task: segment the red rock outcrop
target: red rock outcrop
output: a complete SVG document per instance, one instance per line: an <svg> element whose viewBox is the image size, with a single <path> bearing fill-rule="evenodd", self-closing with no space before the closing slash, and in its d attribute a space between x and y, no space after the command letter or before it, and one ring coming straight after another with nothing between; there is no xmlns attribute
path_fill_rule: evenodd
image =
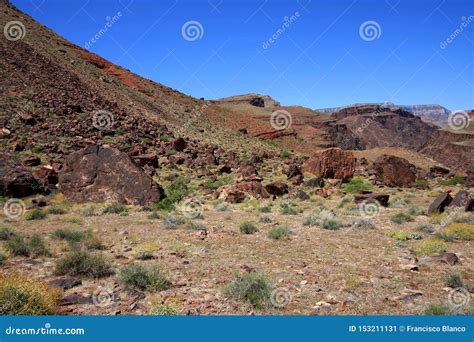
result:
<svg viewBox="0 0 474 342"><path fill-rule="evenodd" d="M389 155L382 155L375 160L369 173L374 175L377 183L393 187L409 187L413 186L416 179L416 167L403 158Z"/></svg>
<svg viewBox="0 0 474 342"><path fill-rule="evenodd" d="M339 148L331 148L316 153L305 163L305 170L313 174L318 177L346 180L354 176L356 164L356 159L352 152L346 151Z"/></svg>

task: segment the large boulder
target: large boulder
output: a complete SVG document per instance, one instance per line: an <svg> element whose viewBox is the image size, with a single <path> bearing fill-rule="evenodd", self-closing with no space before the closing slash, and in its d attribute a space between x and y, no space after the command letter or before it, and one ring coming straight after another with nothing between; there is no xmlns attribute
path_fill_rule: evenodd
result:
<svg viewBox="0 0 474 342"><path fill-rule="evenodd" d="M267 192L271 195L276 196L281 196L288 193L288 186L286 183L280 182L273 182L268 184L264 187Z"/></svg>
<svg viewBox="0 0 474 342"><path fill-rule="evenodd" d="M306 171L313 174L318 177L336 179L346 180L353 177L356 165L356 159L352 152L343 150L339 148L330 148L316 153L306 162L305 167Z"/></svg>
<svg viewBox="0 0 474 342"><path fill-rule="evenodd" d="M256 181L248 181L225 186L220 190L219 198L224 200L230 203L238 203L243 202L247 198L268 198L269 196L267 192L260 182Z"/></svg>
<svg viewBox="0 0 474 342"><path fill-rule="evenodd" d="M411 187L414 185L416 178L416 168L413 164L409 163L406 159L390 155L382 155L375 160L370 171L370 174L375 175L375 179L377 183L393 187Z"/></svg>
<svg viewBox="0 0 474 342"><path fill-rule="evenodd" d="M29 169L24 166L12 156L4 152L0 152L0 196L19 198L39 193L43 193L44 189L30 171Z"/></svg>
<svg viewBox="0 0 474 342"><path fill-rule="evenodd" d="M451 203L450 202L450 206L459 207L464 207L465 211L473 211L474 205L474 197L471 196L470 192L469 192L465 190L460 190L455 196Z"/></svg>
<svg viewBox="0 0 474 342"><path fill-rule="evenodd" d="M447 206L451 203L453 199L452 198L448 192L443 192L435 199L429 207L428 212L428 214L442 213Z"/></svg>
<svg viewBox="0 0 474 342"><path fill-rule="evenodd" d="M132 204L144 205L144 204L157 201L163 197L161 187L152 181L152 178L135 165L128 155L114 148L92 145L81 150L72 153L67 157L63 168L59 174L59 187L66 197L73 202L104 202L111 201Z"/></svg>
<svg viewBox="0 0 474 342"><path fill-rule="evenodd" d="M364 193L362 194L356 194L354 197L356 203L359 203L367 201L370 202L376 201L385 207L388 206L389 196L388 194L374 193Z"/></svg>

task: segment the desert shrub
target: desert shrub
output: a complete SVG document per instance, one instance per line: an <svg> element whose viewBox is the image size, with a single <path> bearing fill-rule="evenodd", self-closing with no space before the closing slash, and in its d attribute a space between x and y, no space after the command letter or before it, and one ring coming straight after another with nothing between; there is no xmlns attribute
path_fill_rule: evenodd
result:
<svg viewBox="0 0 474 342"><path fill-rule="evenodd" d="M147 219L152 220L160 219L160 215L155 211L151 212L147 217Z"/></svg>
<svg viewBox="0 0 474 342"><path fill-rule="evenodd" d="M425 187L429 185L429 184L428 180L424 179L416 179L414 183L415 186L418 187Z"/></svg>
<svg viewBox="0 0 474 342"><path fill-rule="evenodd" d="M272 223L272 219L268 216L262 216L259 218L259 222L262 223Z"/></svg>
<svg viewBox="0 0 474 342"><path fill-rule="evenodd" d="M243 222L240 226L240 232L244 234L252 234L258 231L258 230L255 224L251 222Z"/></svg>
<svg viewBox="0 0 474 342"><path fill-rule="evenodd" d="M372 219L359 219L354 222L354 228L364 230L371 229L375 229L376 227Z"/></svg>
<svg viewBox="0 0 474 342"><path fill-rule="evenodd" d="M424 315L435 316L441 316L448 315L450 311L450 308L446 306L434 304L430 304L424 311L423 313Z"/></svg>
<svg viewBox="0 0 474 342"><path fill-rule="evenodd" d="M15 236L6 241L5 248L10 254L11 254L15 256L23 256L27 257L30 255L28 246L27 242L25 242L24 238L20 236Z"/></svg>
<svg viewBox="0 0 474 342"><path fill-rule="evenodd" d="M153 305L152 305L149 311L150 316L151 315L162 316L175 316L179 315L179 311L175 307L171 305L161 304L155 304Z"/></svg>
<svg viewBox="0 0 474 342"><path fill-rule="evenodd" d="M66 220L67 223L78 224L80 224L82 222L80 218L76 217L68 217Z"/></svg>
<svg viewBox="0 0 474 342"><path fill-rule="evenodd" d="M201 231L207 231L207 227L203 224L193 222L189 222L186 226L186 229L190 230Z"/></svg>
<svg viewBox="0 0 474 342"><path fill-rule="evenodd" d="M280 210L281 214L286 215L297 215L298 213L298 211L293 207L291 203L285 202L280 205Z"/></svg>
<svg viewBox="0 0 474 342"><path fill-rule="evenodd" d="M354 206L354 197L351 195L347 195L343 197L337 206L337 208L341 208L349 210L353 208Z"/></svg>
<svg viewBox="0 0 474 342"><path fill-rule="evenodd" d="M231 208L228 203L224 202L223 202L216 204L214 207L215 210L220 212L224 212L231 211Z"/></svg>
<svg viewBox="0 0 474 342"><path fill-rule="evenodd" d="M167 216L166 216L160 226L164 229L176 229L178 226L183 225L186 223L185 219L178 217L170 215L169 215Z"/></svg>
<svg viewBox="0 0 474 342"><path fill-rule="evenodd" d="M103 214L103 210L95 205L93 203L82 208L77 211L81 216L88 217L99 216Z"/></svg>
<svg viewBox="0 0 474 342"><path fill-rule="evenodd" d="M452 234L448 234L444 232L436 232L435 234L434 232L434 237L435 237L446 242L453 242L456 240L456 236Z"/></svg>
<svg viewBox="0 0 474 342"><path fill-rule="evenodd" d="M50 235L51 238L57 240L65 240L70 244L78 243L87 237L87 235L91 233L90 232L68 229L59 228L59 229L54 230Z"/></svg>
<svg viewBox="0 0 474 342"><path fill-rule="evenodd" d="M445 180L442 181L441 184L447 186L452 186L465 183L463 177L458 176L454 176L449 179Z"/></svg>
<svg viewBox="0 0 474 342"><path fill-rule="evenodd" d="M64 207L55 205L56 206L50 206L48 209L48 214L53 215L63 215L67 213L67 211Z"/></svg>
<svg viewBox="0 0 474 342"><path fill-rule="evenodd" d="M434 230L432 226L428 224L420 224L416 229L422 232L430 234L434 232Z"/></svg>
<svg viewBox="0 0 474 342"><path fill-rule="evenodd" d="M159 138L160 141L165 142L169 142L170 139L168 135L161 135Z"/></svg>
<svg viewBox="0 0 474 342"><path fill-rule="evenodd" d="M180 202L181 200L189 194L190 190L188 186L189 181L183 177L179 177L173 181L170 186L165 189L165 193L166 197L162 200L156 204L156 209L159 210L170 211L174 209L176 203Z"/></svg>
<svg viewBox="0 0 474 342"><path fill-rule="evenodd" d="M124 204L116 202L106 205L103 211L104 214L119 214L127 212L127 206Z"/></svg>
<svg viewBox="0 0 474 342"><path fill-rule="evenodd" d="M334 230L340 229L342 225L337 221L333 219L324 219L321 225L323 229Z"/></svg>
<svg viewBox="0 0 474 342"><path fill-rule="evenodd" d="M425 213L424 211L415 206L411 206L408 210L408 214L413 216L417 216L424 215Z"/></svg>
<svg viewBox="0 0 474 342"><path fill-rule="evenodd" d="M25 275L18 273L10 273L8 274L0 274L0 315L51 315L55 313L61 296L60 290L31 277L31 275Z"/></svg>
<svg viewBox="0 0 474 342"><path fill-rule="evenodd" d="M436 224L438 225L442 223L443 221L443 214L441 213L437 214L435 214L431 215L430 219L430 223L432 224Z"/></svg>
<svg viewBox="0 0 474 342"><path fill-rule="evenodd" d="M232 177L230 176L224 176L219 179L214 181L209 179L204 182L203 186L205 189L216 190L225 185L232 183Z"/></svg>
<svg viewBox="0 0 474 342"><path fill-rule="evenodd" d="M281 225L279 226L274 227L269 231L268 236L268 237L275 240L288 239L292 233L292 232L289 227Z"/></svg>
<svg viewBox="0 0 474 342"><path fill-rule="evenodd" d="M85 239L82 242L83 247L87 249L88 250L104 250L105 248L104 244L100 238L96 236L91 234L87 234ZM74 247L74 246L75 245L71 246Z"/></svg>
<svg viewBox="0 0 474 342"><path fill-rule="evenodd" d="M150 242L149 243L145 243L140 245L137 249L136 258L140 260L146 260L153 259L154 257L154 252L156 251L157 247L154 243Z"/></svg>
<svg viewBox="0 0 474 342"><path fill-rule="evenodd" d="M459 223L454 223L450 225L445 229L445 233L453 235L456 239L463 240L468 240L466 241L474 240L474 225Z"/></svg>
<svg viewBox="0 0 474 342"><path fill-rule="evenodd" d="M68 254L56 262L55 275L62 275L79 276L93 278L102 278L113 274L113 271L108 261L100 254L92 254L88 252L80 251L75 251Z"/></svg>
<svg viewBox="0 0 474 342"><path fill-rule="evenodd" d="M291 156L291 152L287 151L288 150L283 150L282 152L281 150L280 156L281 158L285 158L285 159L290 157Z"/></svg>
<svg viewBox="0 0 474 342"><path fill-rule="evenodd" d="M270 213L272 210L272 206L268 205L261 207L258 208L258 212L259 211L263 213Z"/></svg>
<svg viewBox="0 0 474 342"><path fill-rule="evenodd" d="M267 278L264 274L255 272L240 274L239 273L235 275L233 280L224 290L224 295L234 299L244 301L249 303L256 309L262 309L269 306L271 302L270 300L272 288Z"/></svg>
<svg viewBox="0 0 474 342"><path fill-rule="evenodd" d="M387 236L394 239L398 241L418 240L419 240L423 238L424 237L420 234L416 233L410 233L403 231L396 231L394 232L387 233Z"/></svg>
<svg viewBox="0 0 474 342"><path fill-rule="evenodd" d="M46 212L38 208L35 208L35 209L28 211L25 214L25 219L28 220L40 220L46 218L47 214Z"/></svg>
<svg viewBox="0 0 474 342"><path fill-rule="evenodd" d="M419 256L432 256L446 251L448 247L447 243L435 237L434 237L422 240L416 249L416 254Z"/></svg>
<svg viewBox="0 0 474 342"><path fill-rule="evenodd" d="M16 235L16 234L12 229L8 227L3 226L1 227L0 228L0 241L5 241L10 239Z"/></svg>
<svg viewBox="0 0 474 342"><path fill-rule="evenodd" d="M49 256L50 254L43 239L42 239L40 235L36 234L34 234L28 241L28 249L29 255L30 255L35 258L42 256Z"/></svg>
<svg viewBox="0 0 474 342"><path fill-rule="evenodd" d="M472 213L458 213L454 216L453 221L455 223L465 223L474 225L474 214Z"/></svg>
<svg viewBox="0 0 474 342"><path fill-rule="evenodd" d="M314 226L318 224L318 218L317 214L313 213L310 214L304 217L303 222L303 226Z"/></svg>
<svg viewBox="0 0 474 342"><path fill-rule="evenodd" d="M171 287L171 282L167 280L165 276L157 266L145 267L141 265L135 264L130 264L123 267L120 273L120 281L128 288L136 289L141 290L156 291L160 291L168 289Z"/></svg>
<svg viewBox="0 0 474 342"><path fill-rule="evenodd" d="M457 288L464 287L463 282L459 274L455 273L451 273L447 275L445 282L447 286L453 288Z"/></svg>
<svg viewBox="0 0 474 342"><path fill-rule="evenodd" d="M352 178L349 182L342 184L341 189L345 192L351 194L358 194L362 192L363 191L368 191L372 189L372 185L364 181L363 179L359 178Z"/></svg>
<svg viewBox="0 0 474 342"><path fill-rule="evenodd" d="M414 220L412 216L408 214L402 212L394 215L390 218L391 221L398 224L402 224L408 222L413 222Z"/></svg>
<svg viewBox="0 0 474 342"><path fill-rule="evenodd" d="M1 253L0 254L0 266L4 264L7 259L7 256L5 254Z"/></svg>

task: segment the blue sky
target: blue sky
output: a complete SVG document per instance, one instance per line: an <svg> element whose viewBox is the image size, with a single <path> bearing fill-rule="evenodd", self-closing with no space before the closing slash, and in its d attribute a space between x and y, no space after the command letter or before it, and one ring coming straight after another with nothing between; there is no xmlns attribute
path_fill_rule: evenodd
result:
<svg viewBox="0 0 474 342"><path fill-rule="evenodd" d="M88 49L132 71L193 96L210 99L252 92L268 94L286 105L297 104L313 108L336 107L358 102L392 102L400 104L438 103L452 110L474 108L474 3L470 0L251 0L68 0L12 0L16 6L69 40L83 47L106 26L107 20L120 12L121 16ZM183 35L182 27L190 21L197 22L198 36ZM272 36L277 39L263 46Z"/></svg>

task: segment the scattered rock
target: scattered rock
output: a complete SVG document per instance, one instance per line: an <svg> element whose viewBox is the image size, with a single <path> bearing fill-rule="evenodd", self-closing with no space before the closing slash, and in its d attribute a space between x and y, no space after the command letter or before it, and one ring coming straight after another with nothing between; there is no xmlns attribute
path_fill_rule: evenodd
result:
<svg viewBox="0 0 474 342"><path fill-rule="evenodd" d="M59 175L59 185L61 190L68 199L74 202L103 202L110 201L143 205L152 202L156 202L163 197L163 192L160 186L152 181L151 177L146 174L134 164L128 155L114 148L92 145L84 149L74 152L67 157L65 164Z"/></svg>
<svg viewBox="0 0 474 342"><path fill-rule="evenodd" d="M356 203L360 203L366 201L376 201L385 207L388 206L389 196L390 195L378 193L367 193L365 194L358 194L354 196L355 201Z"/></svg>
<svg viewBox="0 0 474 342"><path fill-rule="evenodd" d="M314 154L305 164L305 170L319 177L346 180L353 177L355 171L356 159L352 152L346 151L339 148L330 148Z"/></svg>
<svg viewBox="0 0 474 342"><path fill-rule="evenodd" d="M268 198L268 194L267 192L260 182L254 181L245 182L229 185L222 187L220 192L218 198L223 199L227 202L232 203L240 203L244 201L247 197L260 198Z"/></svg>
<svg viewBox="0 0 474 342"><path fill-rule="evenodd" d="M139 166L141 167L150 166L155 169L159 166L157 154L150 153L148 154L141 154L133 157L133 161Z"/></svg>
<svg viewBox="0 0 474 342"><path fill-rule="evenodd" d="M294 199L298 199L302 201L306 201L310 199L310 196L302 189L295 189L290 195L290 197Z"/></svg>
<svg viewBox="0 0 474 342"><path fill-rule="evenodd" d="M389 155L382 155L375 160L368 174L374 175L377 183L393 187L412 187L416 179L416 167L403 158Z"/></svg>
<svg viewBox="0 0 474 342"><path fill-rule="evenodd" d="M450 192L443 192L435 199L429 207L428 210L428 214L440 213L444 212L445 207L447 207L452 201L453 200L449 193Z"/></svg>
<svg viewBox="0 0 474 342"><path fill-rule="evenodd" d="M322 188L323 188L325 184L325 182L323 178L313 178L309 180L308 180L305 182L304 183L305 186L315 188L315 187Z"/></svg>
<svg viewBox="0 0 474 342"><path fill-rule="evenodd" d="M432 263L442 263L450 265L454 265L459 263L459 259L457 255L455 253L447 252L443 252L438 255L434 256L425 256L421 258L420 259L418 263L420 265Z"/></svg>
<svg viewBox="0 0 474 342"><path fill-rule="evenodd" d="M269 184L268 184L264 187L267 192L271 195L276 196L281 196L288 193L288 186L286 183L280 182L273 182Z"/></svg>

